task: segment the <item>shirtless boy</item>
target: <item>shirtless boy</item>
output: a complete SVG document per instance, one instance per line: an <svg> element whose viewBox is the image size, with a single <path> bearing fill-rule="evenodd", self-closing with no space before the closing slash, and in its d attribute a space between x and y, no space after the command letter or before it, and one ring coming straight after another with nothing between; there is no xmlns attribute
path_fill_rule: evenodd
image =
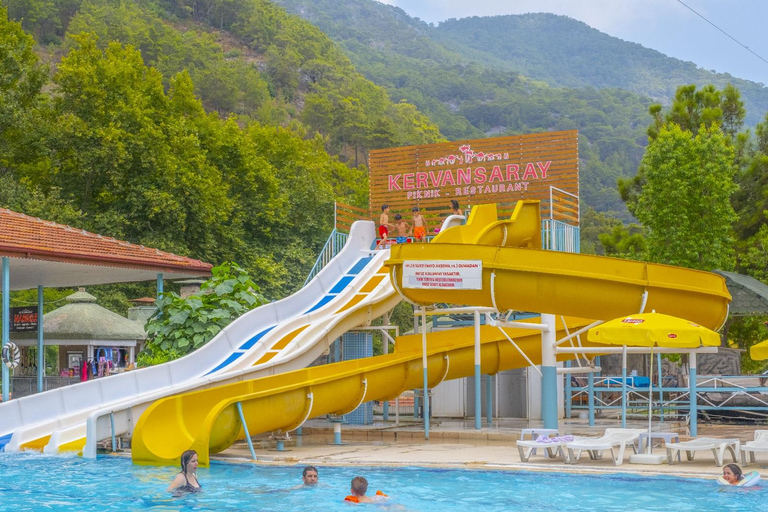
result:
<svg viewBox="0 0 768 512"><path fill-rule="evenodd" d="M389 223L389 205L384 203L381 207L382 212L380 216L379 228L378 228L380 240L377 245L377 249L381 244L384 244L388 238L389 229L394 228L393 224Z"/></svg>
<svg viewBox="0 0 768 512"><path fill-rule="evenodd" d="M395 215L395 231L397 236L395 241L399 244L407 243L407 237L409 233L410 226L402 217L399 213Z"/></svg>
<svg viewBox="0 0 768 512"><path fill-rule="evenodd" d="M358 476L352 479L351 484L351 495L347 496L344 500L356 503L367 503L384 500L388 496L381 491L377 491L373 497L365 496L368 488L368 482L364 477Z"/></svg>
<svg viewBox="0 0 768 512"><path fill-rule="evenodd" d="M417 206L412 208L413 216L413 234L415 239L423 243L426 239L426 222L423 216L420 212L419 206L418 208Z"/></svg>

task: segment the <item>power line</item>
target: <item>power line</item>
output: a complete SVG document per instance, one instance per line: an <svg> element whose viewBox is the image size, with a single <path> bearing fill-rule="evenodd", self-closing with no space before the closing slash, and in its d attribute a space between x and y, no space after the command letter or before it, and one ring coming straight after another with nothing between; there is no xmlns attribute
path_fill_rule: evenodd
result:
<svg viewBox="0 0 768 512"><path fill-rule="evenodd" d="M708 23L714 27L719 31L754 55L768 65L768 60L767 60L755 52L747 46L739 41L705 17L686 4L681 0L676 1L688 9Z"/></svg>

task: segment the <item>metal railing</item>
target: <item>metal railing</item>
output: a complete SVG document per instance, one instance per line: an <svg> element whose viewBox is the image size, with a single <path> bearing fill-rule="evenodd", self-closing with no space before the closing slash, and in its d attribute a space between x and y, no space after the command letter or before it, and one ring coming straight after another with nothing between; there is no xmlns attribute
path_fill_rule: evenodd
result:
<svg viewBox="0 0 768 512"><path fill-rule="evenodd" d="M309 274L304 283L304 286L313 279L331 260L339 252L346 242L349 236L347 233L339 232L334 228L331 234L326 242Z"/></svg>
<svg viewBox="0 0 768 512"><path fill-rule="evenodd" d="M768 386L753 384L762 384L757 376L745 375L741 376L697 376L695 390L698 411L748 411L758 413L768 417ZM691 403L690 396L691 388L677 385L665 386L662 380L662 386L656 383L650 388L653 395L653 413L663 418L665 415L678 416L686 416L689 412ZM613 383L621 381L621 376L602 376L594 378L592 409L597 410L622 410L621 385ZM647 415L649 387L637 387L627 386L627 408L629 412ZM590 410L589 397L589 386L576 384L571 381L569 397L566 409L577 410ZM738 396L741 403L734 403Z"/></svg>
<svg viewBox="0 0 768 512"><path fill-rule="evenodd" d="M542 248L549 250L574 253L580 253L580 230L578 226L574 226L561 221L549 219L542 219Z"/></svg>

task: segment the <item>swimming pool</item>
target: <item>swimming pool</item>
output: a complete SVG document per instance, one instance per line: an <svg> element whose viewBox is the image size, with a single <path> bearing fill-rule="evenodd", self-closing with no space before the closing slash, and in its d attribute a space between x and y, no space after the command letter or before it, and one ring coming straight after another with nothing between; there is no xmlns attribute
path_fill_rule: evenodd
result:
<svg viewBox="0 0 768 512"><path fill-rule="evenodd" d="M423 511L480 510L484 512L520 510L533 511L697 511L764 510L768 491L761 488L724 490L713 480L618 475L598 476L506 471L445 470L414 468L319 467L320 484L313 488L289 489L300 483L301 467L259 466L248 464L215 464L197 471L205 492L175 499L164 491L177 469L135 466L126 458L107 457L95 461L74 457L58 457L35 454L0 454L0 510L17 512L36 511L158 510L220 511L224 510L273 511L350 511L354 505L343 503L351 478L359 474L369 479L371 492L380 489L392 496L388 503L368 509Z"/></svg>

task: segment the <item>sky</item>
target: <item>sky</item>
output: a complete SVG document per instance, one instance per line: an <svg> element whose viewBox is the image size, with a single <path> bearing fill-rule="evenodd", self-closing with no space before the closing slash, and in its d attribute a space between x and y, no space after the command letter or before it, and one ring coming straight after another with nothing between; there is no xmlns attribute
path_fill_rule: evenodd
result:
<svg viewBox="0 0 768 512"><path fill-rule="evenodd" d="M450 18L546 12L568 16L583 22L607 34L654 49L672 57L692 62L704 69L725 72L737 77L768 84L768 13L768 0L681 0L630 0L379 0L385 3L399 7L411 16L436 24ZM728 34L723 33L686 7L687 5ZM738 43L745 45L765 61L754 55Z"/></svg>

